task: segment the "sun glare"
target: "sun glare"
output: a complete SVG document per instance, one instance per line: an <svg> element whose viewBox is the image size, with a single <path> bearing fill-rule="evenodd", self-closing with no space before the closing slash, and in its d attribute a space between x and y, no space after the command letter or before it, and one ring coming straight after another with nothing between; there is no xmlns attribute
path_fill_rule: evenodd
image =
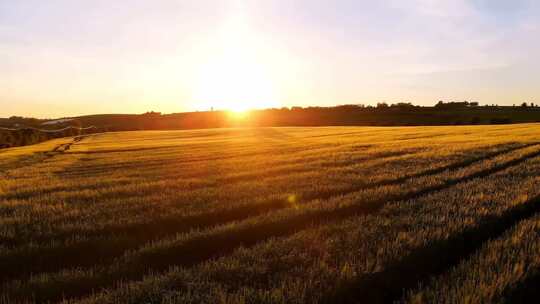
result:
<svg viewBox="0 0 540 304"><path fill-rule="evenodd" d="M232 109L227 111L229 117L234 120L244 120L249 117L250 111L251 110L238 110Z"/></svg>
<svg viewBox="0 0 540 304"><path fill-rule="evenodd" d="M201 110L214 109L234 111L235 116L245 116L247 110L272 107L278 106L277 99L268 68L257 48L256 37L247 24L240 8L239 8L234 16L222 29L218 46L199 68L194 96L195 102Z"/></svg>

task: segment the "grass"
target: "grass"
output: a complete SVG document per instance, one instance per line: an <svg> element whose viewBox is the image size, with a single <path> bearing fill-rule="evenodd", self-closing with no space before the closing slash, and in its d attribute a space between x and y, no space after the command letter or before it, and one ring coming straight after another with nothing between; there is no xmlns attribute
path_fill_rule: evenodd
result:
<svg viewBox="0 0 540 304"><path fill-rule="evenodd" d="M537 287L540 263L538 256L540 231L540 216L536 215L519 222L513 227L497 238L485 243L475 254L452 269L434 278L425 286L412 291L407 294L403 301L414 303L421 302L440 303L441 299L448 303L462 302L471 303L500 303L504 302L511 303L525 302L538 296Z"/></svg>
<svg viewBox="0 0 540 304"><path fill-rule="evenodd" d="M505 236L522 222L534 219L538 210L540 158L540 125L375 128L369 127L226 129L185 131L155 131L94 134L74 139L61 139L36 145L2 150L0 190L0 303L53 301L107 303L173 302L274 303L426 301L460 299L461 285L469 274L466 265L478 257L492 241ZM501 294L514 297L531 293L525 288L537 279L533 270L524 278L509 278ZM475 282L488 269L479 269L470 280ZM521 290L513 282L524 282Z"/></svg>

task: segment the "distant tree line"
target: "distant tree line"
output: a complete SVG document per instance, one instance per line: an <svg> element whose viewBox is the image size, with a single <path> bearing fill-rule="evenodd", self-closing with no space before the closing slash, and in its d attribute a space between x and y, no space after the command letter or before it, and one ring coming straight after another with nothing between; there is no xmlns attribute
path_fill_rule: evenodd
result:
<svg viewBox="0 0 540 304"><path fill-rule="evenodd" d="M317 126L401 126L501 124L535 122L540 122L540 107L533 102L525 102L519 106L480 105L476 102L439 101L433 106L418 106L406 101L392 104L381 102L374 105L348 104L331 107L287 107L253 111L244 119L236 119L226 111L212 111L165 114L152 111L142 114L121 114L91 115L72 118L58 124L42 125L46 120L13 116L7 119L0 119L0 127L17 128L27 127L57 129L69 126L98 126L98 132L138 130L164 130L239 127ZM17 146L35 143L55 137L77 135L70 133L49 134L33 130L7 131L0 128L0 147Z"/></svg>

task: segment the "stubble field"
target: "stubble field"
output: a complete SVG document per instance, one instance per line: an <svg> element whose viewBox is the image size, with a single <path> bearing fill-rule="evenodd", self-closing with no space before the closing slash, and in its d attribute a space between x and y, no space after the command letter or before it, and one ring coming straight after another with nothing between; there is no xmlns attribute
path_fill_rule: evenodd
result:
<svg viewBox="0 0 540 304"><path fill-rule="evenodd" d="M0 150L0 303L337 303L354 302L376 303L409 302L417 303L496 302L517 301L537 296L536 287L540 279L540 124L456 127L394 127L262 128L107 133L53 140L32 146Z"/></svg>

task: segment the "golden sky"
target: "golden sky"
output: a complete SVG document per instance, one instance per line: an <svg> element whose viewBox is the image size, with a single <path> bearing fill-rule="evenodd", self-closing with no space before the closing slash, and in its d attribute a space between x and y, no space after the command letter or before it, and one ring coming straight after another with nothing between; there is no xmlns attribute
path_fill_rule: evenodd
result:
<svg viewBox="0 0 540 304"><path fill-rule="evenodd" d="M430 105L439 100L468 100L482 103L517 104L526 101L538 102L540 95L540 64L536 57L540 49L540 6L537 1L469 0L354 1L350 0L325 1L321 0L221 0L119 1L19 0L0 3L0 117L15 115L42 117L54 117L101 113L139 113L152 110L166 113L210 109L238 109L295 106L325 106L350 103L405 102Z"/></svg>

